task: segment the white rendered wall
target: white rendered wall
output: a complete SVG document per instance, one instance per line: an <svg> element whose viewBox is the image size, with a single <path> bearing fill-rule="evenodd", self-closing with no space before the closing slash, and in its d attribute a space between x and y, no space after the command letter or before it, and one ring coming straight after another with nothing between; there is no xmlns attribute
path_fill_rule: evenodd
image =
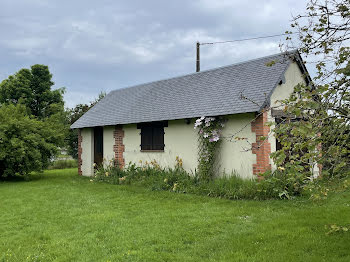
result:
<svg viewBox="0 0 350 262"><path fill-rule="evenodd" d="M114 159L115 155L113 149L115 143L114 134L115 126L105 126L103 129L103 154L104 164L106 164L110 161Z"/></svg>
<svg viewBox="0 0 350 262"><path fill-rule="evenodd" d="M140 152L140 146L141 142L140 131L134 124L123 126L125 136L123 141L125 146L124 158L127 165L130 162L138 164L141 159L142 162L155 160L163 167L174 167L176 156L179 156L183 161L183 168L189 172L194 172L197 167L198 151L198 139L197 130L194 130L194 121L187 125L184 120L176 120L174 121L168 121L168 127L164 128L165 133L164 137L165 145L164 152ZM228 176L234 172L243 177L249 178L252 177L252 166L256 158L249 149L250 144L245 140L238 141L234 139L224 139L221 144L219 159L218 173L222 175L224 171ZM244 125L248 124L238 136L248 138L250 143L255 142L255 133L251 132L250 121L254 118L254 114L241 114L237 115L228 116L228 120L222 134L227 137L233 134L238 130L242 129Z"/></svg>
<svg viewBox="0 0 350 262"><path fill-rule="evenodd" d="M221 148L219 150L219 167L220 173L225 173L226 175L230 175L235 174L245 178L253 178L253 164L256 163L256 155L252 153L251 148L251 144L256 142L256 135L251 130L251 122L255 117L255 113L248 113L246 114L242 114L232 115L228 116L228 120L223 131L223 136L224 138L221 144Z"/></svg>
<svg viewBox="0 0 350 262"><path fill-rule="evenodd" d="M94 141L93 128L85 128L81 130L82 142L82 168L81 166L83 176L92 176L94 173L93 167L94 155Z"/></svg>
<svg viewBox="0 0 350 262"><path fill-rule="evenodd" d="M164 152L140 152L141 137L140 134L141 130L137 128L136 124L126 125L123 126L124 134L124 138L123 142L125 146L124 158L127 165L130 162L135 163L139 163L140 159L142 162L155 160L163 167L175 167L175 160L178 155L183 161L183 168L189 172L193 172L197 166L197 133L193 126L193 120L191 124L186 124L184 120L168 121L168 127L165 127L164 141L165 145Z"/></svg>

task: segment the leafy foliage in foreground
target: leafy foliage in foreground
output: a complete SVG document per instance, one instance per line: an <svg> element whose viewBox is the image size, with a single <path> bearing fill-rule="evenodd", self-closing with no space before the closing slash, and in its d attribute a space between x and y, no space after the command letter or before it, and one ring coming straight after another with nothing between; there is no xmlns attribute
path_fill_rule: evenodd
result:
<svg viewBox="0 0 350 262"><path fill-rule="evenodd" d="M26 107L22 105L1 105L0 110L0 177L5 176L3 177L18 175L26 176L33 171L39 171L48 166L51 156L57 152L56 144L62 139L55 128L54 129L51 121L40 121L31 116L28 116Z"/></svg>
<svg viewBox="0 0 350 262"><path fill-rule="evenodd" d="M276 136L281 142L283 148L272 155L277 165L284 166L286 172L293 174L303 173L309 175L314 169L315 165L323 165L323 175L350 174L350 90L350 48L349 44L350 34L350 0L309 0L307 6L306 13L296 16L291 25L293 32L286 33L298 33L298 45L293 44L292 38L288 36L286 40L291 40L286 49L298 49L305 58L311 58L316 70L316 74L309 86L301 84L295 87L293 95L288 99L281 102L285 112L285 119L275 129Z"/></svg>
<svg viewBox="0 0 350 262"><path fill-rule="evenodd" d="M325 187L318 184L320 180L312 180L301 173L297 175L286 173L280 170L275 172L266 172L263 179L259 180L255 179L251 180L241 178L234 174L228 177L221 177L211 180L201 180L198 175L192 175L188 173L178 164L180 160L177 161L175 168L161 168L155 160L138 165L130 163L126 168L121 169L112 162L103 166L98 167L95 172L94 181L105 182L112 184L130 184L137 185L154 190L162 190L181 193L189 193L214 197L230 199L289 199L298 196L314 196L316 199Z"/></svg>

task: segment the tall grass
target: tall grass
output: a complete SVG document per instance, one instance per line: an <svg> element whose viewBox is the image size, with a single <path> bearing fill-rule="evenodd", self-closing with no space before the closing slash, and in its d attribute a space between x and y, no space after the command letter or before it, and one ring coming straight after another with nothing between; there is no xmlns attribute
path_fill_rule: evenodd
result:
<svg viewBox="0 0 350 262"><path fill-rule="evenodd" d="M267 174L264 180L259 181L256 179L244 179L236 175L220 177L209 181L202 181L197 174L192 175L188 173L180 166L173 168L161 168L154 160L153 162L138 166L134 164L129 164L126 168L122 169L113 164L97 168L93 179L96 181L105 182L112 184L130 184L137 185L154 190L163 190L181 193L188 193L228 199L260 199L287 198L302 194L301 181L287 179L284 174Z"/></svg>
<svg viewBox="0 0 350 262"><path fill-rule="evenodd" d="M77 160L71 159L67 160L56 160L51 163L48 168L49 170L58 169L74 168L78 167L78 165Z"/></svg>

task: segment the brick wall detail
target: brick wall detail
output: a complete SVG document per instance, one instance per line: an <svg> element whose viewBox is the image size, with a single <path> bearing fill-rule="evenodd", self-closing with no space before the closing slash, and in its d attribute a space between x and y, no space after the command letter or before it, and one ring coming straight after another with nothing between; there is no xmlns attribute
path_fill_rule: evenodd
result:
<svg viewBox="0 0 350 262"><path fill-rule="evenodd" d="M253 175L257 175L271 169L270 158L271 149L271 145L267 139L270 131L270 127L266 125L268 119L268 115L267 110L258 116L251 124L251 129L256 135L256 143L252 143L252 153L256 155L256 162L253 166ZM266 140L261 140L261 136L266 137Z"/></svg>
<svg viewBox="0 0 350 262"><path fill-rule="evenodd" d="M81 175L82 175L82 140L81 129L78 129L78 174Z"/></svg>
<svg viewBox="0 0 350 262"><path fill-rule="evenodd" d="M124 133L124 131L121 125L117 125L115 128L114 135L115 144L114 145L113 150L115 154L115 160L118 165L122 168L125 166L125 162L123 154L125 150L125 147L123 143Z"/></svg>

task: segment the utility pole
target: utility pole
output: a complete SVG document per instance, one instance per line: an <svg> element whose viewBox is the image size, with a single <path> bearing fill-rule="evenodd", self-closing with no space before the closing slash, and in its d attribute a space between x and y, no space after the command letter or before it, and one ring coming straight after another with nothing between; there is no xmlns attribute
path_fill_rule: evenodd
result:
<svg viewBox="0 0 350 262"><path fill-rule="evenodd" d="M199 72L200 70L200 44L198 41L196 44L196 72Z"/></svg>

